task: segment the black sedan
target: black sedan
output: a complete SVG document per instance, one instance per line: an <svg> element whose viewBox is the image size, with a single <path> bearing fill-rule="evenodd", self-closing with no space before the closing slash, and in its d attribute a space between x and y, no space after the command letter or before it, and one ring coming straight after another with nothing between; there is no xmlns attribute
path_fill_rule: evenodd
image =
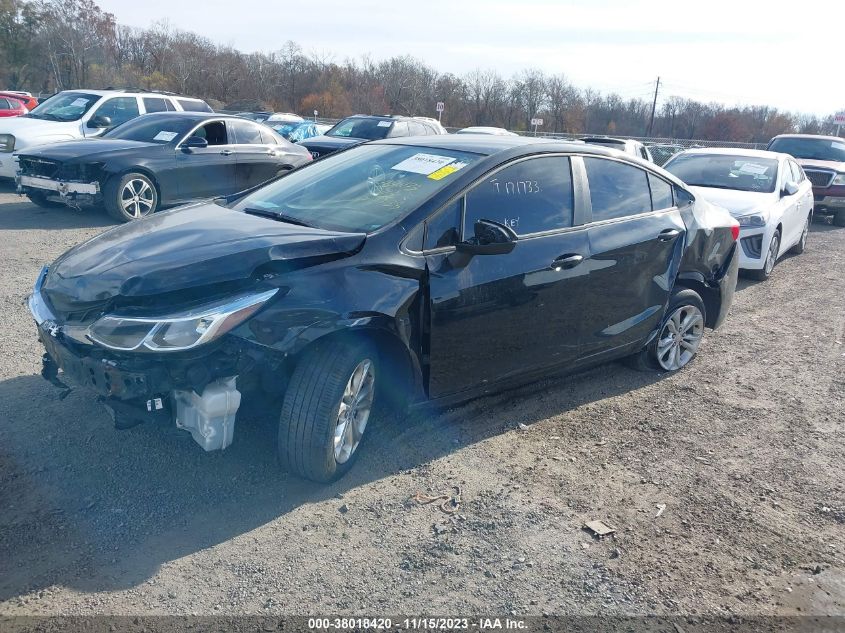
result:
<svg viewBox="0 0 845 633"><path fill-rule="evenodd" d="M299 143L307 148L315 159L323 157L335 152L369 141L412 136L439 135L445 133L445 129L436 127L429 122L418 118L386 115L364 115L358 114L343 119L321 136L315 136L304 140Z"/></svg>
<svg viewBox="0 0 845 633"><path fill-rule="evenodd" d="M193 200L232 194L259 185L311 160L309 152L298 145L292 144L268 127L239 117L200 113L167 112L142 116L117 127L100 138L61 142L32 148L16 155L19 163L18 187L35 203L45 207L60 203L75 207L83 205L103 205L111 216L121 221L137 220L162 208Z"/></svg>
<svg viewBox="0 0 845 633"><path fill-rule="evenodd" d="M54 382L82 385L102 396L120 428L160 417L188 431L205 450L223 449L231 442L240 401L276 396L279 405L277 447L281 463L296 474L323 482L341 476L356 458L372 409L380 402L409 404L456 402L548 375L625 357L637 368L679 371L696 356L706 328L718 328L730 308L736 283L738 225L726 211L695 197L684 184L655 165L598 147L526 138L463 135L389 140L366 144L313 163L251 193L179 209L111 230L69 251L41 272L28 302L46 351L42 375Z"/></svg>

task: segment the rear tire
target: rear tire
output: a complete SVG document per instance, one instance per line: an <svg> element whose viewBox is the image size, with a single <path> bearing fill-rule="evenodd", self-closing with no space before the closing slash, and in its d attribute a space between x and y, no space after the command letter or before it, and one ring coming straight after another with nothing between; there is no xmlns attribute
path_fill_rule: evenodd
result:
<svg viewBox="0 0 845 633"><path fill-rule="evenodd" d="M766 259L762 269L748 271L748 276L759 281L764 281L769 278L777 261L778 254L780 247L780 233L777 229L773 235L769 247L766 252Z"/></svg>
<svg viewBox="0 0 845 633"><path fill-rule="evenodd" d="M836 226L845 227L845 209L838 209L834 217L834 223Z"/></svg>
<svg viewBox="0 0 845 633"><path fill-rule="evenodd" d="M279 422L277 448L278 460L283 469L316 482L327 483L340 478L351 468L360 451L360 444L372 412L378 374L378 362L375 347L367 341L348 342L329 341L305 353L293 372L283 402Z"/></svg>
<svg viewBox="0 0 845 633"><path fill-rule="evenodd" d="M46 194L38 192L30 192L26 194L29 200L34 204L42 208L55 208L64 206L62 203L54 201L48 199Z"/></svg>
<svg viewBox="0 0 845 633"><path fill-rule="evenodd" d="M791 248L791 252L795 254L804 254L806 247L806 243L810 227L811 217L812 216L808 215L800 238L797 244Z"/></svg>
<svg viewBox="0 0 845 633"><path fill-rule="evenodd" d="M141 219L157 211L159 201L157 189L151 179L142 173L128 173L122 176L110 178L105 185L103 192L104 205L110 216L121 222L127 222Z"/></svg>
<svg viewBox="0 0 845 633"><path fill-rule="evenodd" d="M699 294L692 289L676 289L671 297L657 336L641 351L625 359L626 364L639 371L652 371L656 369L661 371L672 372L680 370L694 359L701 343L706 319L705 306Z"/></svg>

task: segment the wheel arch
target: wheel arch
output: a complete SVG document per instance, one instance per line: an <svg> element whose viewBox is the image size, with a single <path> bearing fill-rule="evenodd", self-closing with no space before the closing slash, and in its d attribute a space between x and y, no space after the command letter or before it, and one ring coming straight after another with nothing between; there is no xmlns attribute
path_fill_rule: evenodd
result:
<svg viewBox="0 0 845 633"><path fill-rule="evenodd" d="M106 181L112 180L117 181L128 174L137 173L144 175L150 180L155 188L158 198L159 208L161 207L163 200L161 188L160 184L154 172L148 168L143 166L134 165L128 166L107 174ZM104 189L106 183L102 183Z"/></svg>
<svg viewBox="0 0 845 633"><path fill-rule="evenodd" d="M676 279L673 290L686 289L695 291L701 298L704 304L705 310L705 325L709 328L714 328L721 308L721 296L719 290L707 284L703 276L699 273L681 273Z"/></svg>

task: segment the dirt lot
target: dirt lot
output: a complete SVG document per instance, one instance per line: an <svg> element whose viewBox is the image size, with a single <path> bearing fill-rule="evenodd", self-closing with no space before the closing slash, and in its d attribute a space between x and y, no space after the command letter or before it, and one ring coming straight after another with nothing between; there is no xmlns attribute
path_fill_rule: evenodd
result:
<svg viewBox="0 0 845 633"><path fill-rule="evenodd" d="M0 364L0 614L327 614L609 613L628 614L845 614L845 485L842 478L845 443L845 230L815 223L805 255L782 260L769 283L741 282L730 318L721 331L709 332L698 361L677 375L642 374L613 363L576 377L554 379L445 412L377 422L356 468L346 479L326 488L278 473L272 452L273 429L252 419L239 419L234 445L224 453L205 454L186 433L160 425L115 432L105 411L86 393L74 391L66 397L38 376L41 351L24 300L41 265L111 224L102 213L39 209L9 193L0 195L0 305L3 309ZM445 493L459 485L464 499L456 517L409 501L414 492ZM615 538L594 541L581 525L597 518L618 528Z"/></svg>

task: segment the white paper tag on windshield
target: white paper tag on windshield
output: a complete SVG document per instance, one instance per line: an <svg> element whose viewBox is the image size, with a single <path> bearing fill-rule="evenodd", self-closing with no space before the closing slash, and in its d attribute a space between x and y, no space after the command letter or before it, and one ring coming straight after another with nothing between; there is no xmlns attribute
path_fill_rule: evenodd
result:
<svg viewBox="0 0 845 633"><path fill-rule="evenodd" d="M388 127L393 123L390 121L381 121L376 125L379 127Z"/></svg>
<svg viewBox="0 0 845 633"><path fill-rule="evenodd" d="M176 137L178 133L174 132L165 131L161 131L153 137L153 140L163 141L168 142L172 140Z"/></svg>
<svg viewBox="0 0 845 633"><path fill-rule="evenodd" d="M753 163L743 163L738 170L741 173L757 175L761 175L765 173L768 168L764 165L761 165Z"/></svg>
<svg viewBox="0 0 845 633"><path fill-rule="evenodd" d="M88 103L88 99L84 98L77 98L77 99L73 101L70 105L74 107L83 107L87 105Z"/></svg>
<svg viewBox="0 0 845 633"><path fill-rule="evenodd" d="M453 157L422 153L418 153L402 161L391 168L394 170L404 171L428 176L428 175L457 160Z"/></svg>

